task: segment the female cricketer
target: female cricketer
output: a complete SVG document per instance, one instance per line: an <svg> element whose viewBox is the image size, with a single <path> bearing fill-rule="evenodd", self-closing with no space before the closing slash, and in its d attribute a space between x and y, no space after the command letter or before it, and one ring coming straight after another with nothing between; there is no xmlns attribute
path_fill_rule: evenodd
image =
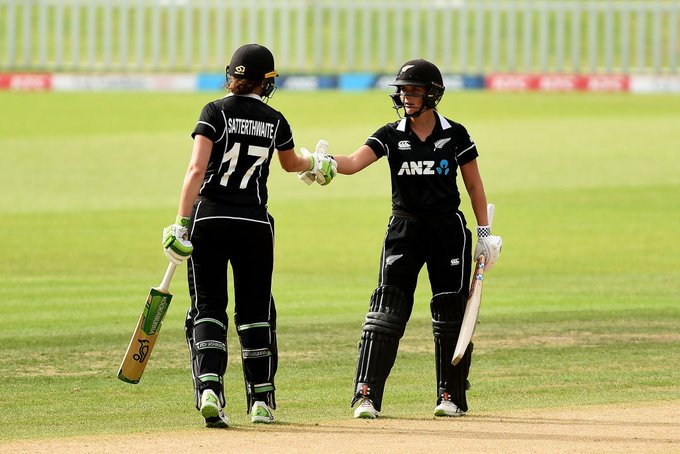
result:
<svg viewBox="0 0 680 454"><path fill-rule="evenodd" d="M460 172L476 218L478 239L473 259L484 253L487 260L486 269L491 268L498 258L502 243L501 237L491 235L485 191L477 164L478 151L468 132L462 125L442 116L436 109L445 89L440 71L433 63L418 58L402 65L393 84L397 91L391 95L395 109L404 116L398 121L381 127L363 145L350 155L333 155L339 174L354 174L384 156L388 159L392 189L392 211L382 249L378 285L371 297L361 336L352 405L360 402L354 413L355 418L376 418L380 413L386 380L396 359L398 346L412 311L418 274L423 265L427 266L432 295L430 303L435 349L437 396L434 416L461 416L468 410L466 391L472 353L471 343L462 359L455 367L451 362L462 321L468 294L472 263L471 233L459 208L460 198L456 178Z"/></svg>
<svg viewBox="0 0 680 454"><path fill-rule="evenodd" d="M302 156L295 153L292 131L285 117L266 103L275 90L276 72L272 53L264 46L248 43L235 51L227 68L228 95L205 105L192 134L194 141L192 154L182 188L176 222L164 229L163 246L168 259L179 264L188 259L188 279L191 307L187 314L185 331L190 353L196 405L204 418L207 427L228 427L223 381L227 366L227 269L231 263L234 283L234 321L240 342L248 411L254 423L271 423L273 418L275 383L278 359L276 332L276 309L271 290L274 259L274 220L267 210L268 194L267 181L274 149L278 151L278 158L283 169L289 172L310 172L330 181L330 160L315 153Z"/></svg>

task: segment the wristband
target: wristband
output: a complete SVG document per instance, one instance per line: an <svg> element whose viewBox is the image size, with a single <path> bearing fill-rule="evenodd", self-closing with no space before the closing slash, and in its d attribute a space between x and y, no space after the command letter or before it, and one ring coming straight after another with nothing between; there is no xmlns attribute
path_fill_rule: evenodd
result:
<svg viewBox="0 0 680 454"><path fill-rule="evenodd" d="M476 230L478 238L483 238L491 236L491 228L490 224L485 226L477 226Z"/></svg>
<svg viewBox="0 0 680 454"><path fill-rule="evenodd" d="M182 215L177 215L176 218L175 223L180 226L185 228L188 227L189 223L189 217L181 216Z"/></svg>

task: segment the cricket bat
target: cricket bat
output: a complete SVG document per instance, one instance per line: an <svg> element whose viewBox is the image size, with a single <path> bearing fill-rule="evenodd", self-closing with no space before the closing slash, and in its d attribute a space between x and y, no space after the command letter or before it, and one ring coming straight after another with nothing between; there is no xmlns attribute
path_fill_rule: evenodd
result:
<svg viewBox="0 0 680 454"><path fill-rule="evenodd" d="M142 313L136 327L118 372L118 379L128 383L135 384L139 382L144 371L159 334L163 320L172 298L172 294L168 292L170 283L177 266L176 264L170 263L159 286L151 288Z"/></svg>
<svg viewBox="0 0 680 454"><path fill-rule="evenodd" d="M460 332L451 363L454 366L458 364L464 355L476 329L481 304L482 290L486 258L483 254L478 257L472 279L469 296L467 301ZM491 226L493 219L495 208L494 204L488 204L487 210L489 225Z"/></svg>

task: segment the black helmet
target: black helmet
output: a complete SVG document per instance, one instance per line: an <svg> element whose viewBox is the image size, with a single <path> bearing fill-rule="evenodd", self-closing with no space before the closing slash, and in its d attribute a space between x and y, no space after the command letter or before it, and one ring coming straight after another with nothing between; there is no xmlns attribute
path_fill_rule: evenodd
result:
<svg viewBox="0 0 680 454"><path fill-rule="evenodd" d="M229 64L226 69L227 74L227 78L232 77L241 78L253 81L258 81L265 80L263 97L271 97L275 88L275 79L278 75L275 69L274 58L270 50L265 47L258 44L248 44L238 48L234 53Z"/></svg>
<svg viewBox="0 0 680 454"><path fill-rule="evenodd" d="M427 91L424 97L423 108L434 109L441 99L445 90L441 73L437 66L430 62L422 59L416 59L405 62L397 74L395 82L389 85L397 87L396 92L391 95L396 110L404 107L400 97L401 87L405 85L414 85L427 87ZM423 110L414 116L419 115Z"/></svg>

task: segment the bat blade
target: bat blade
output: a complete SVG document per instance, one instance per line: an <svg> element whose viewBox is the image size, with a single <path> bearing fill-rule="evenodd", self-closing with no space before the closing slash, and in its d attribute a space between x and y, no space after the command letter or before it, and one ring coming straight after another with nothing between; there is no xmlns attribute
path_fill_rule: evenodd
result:
<svg viewBox="0 0 680 454"><path fill-rule="evenodd" d="M454 366L458 364L464 355L467 348L472 339L476 328L481 302L485 261L484 255L480 255L476 264L470 291L466 306L460 332L451 363Z"/></svg>
<svg viewBox="0 0 680 454"><path fill-rule="evenodd" d="M467 348L473 337L477 324L481 302L483 282L486 260L485 255L480 255L477 260L474 272L473 277L460 332L451 362L454 366L458 364L464 355ZM487 214L489 227L492 226L496 206L492 203L487 203Z"/></svg>
<svg viewBox="0 0 680 454"><path fill-rule="evenodd" d="M118 372L118 378L126 383L136 384L140 381L158 337L164 318L173 296L168 290L169 283L176 266L171 263L159 288L151 288L142 313L137 324Z"/></svg>
<svg viewBox="0 0 680 454"><path fill-rule="evenodd" d="M143 312L140 317L118 372L118 378L123 381L134 384L139 382L148 362L149 358L154 347L161 328L163 319L166 313L172 298L172 294L160 291L154 288L152 288L147 298Z"/></svg>

